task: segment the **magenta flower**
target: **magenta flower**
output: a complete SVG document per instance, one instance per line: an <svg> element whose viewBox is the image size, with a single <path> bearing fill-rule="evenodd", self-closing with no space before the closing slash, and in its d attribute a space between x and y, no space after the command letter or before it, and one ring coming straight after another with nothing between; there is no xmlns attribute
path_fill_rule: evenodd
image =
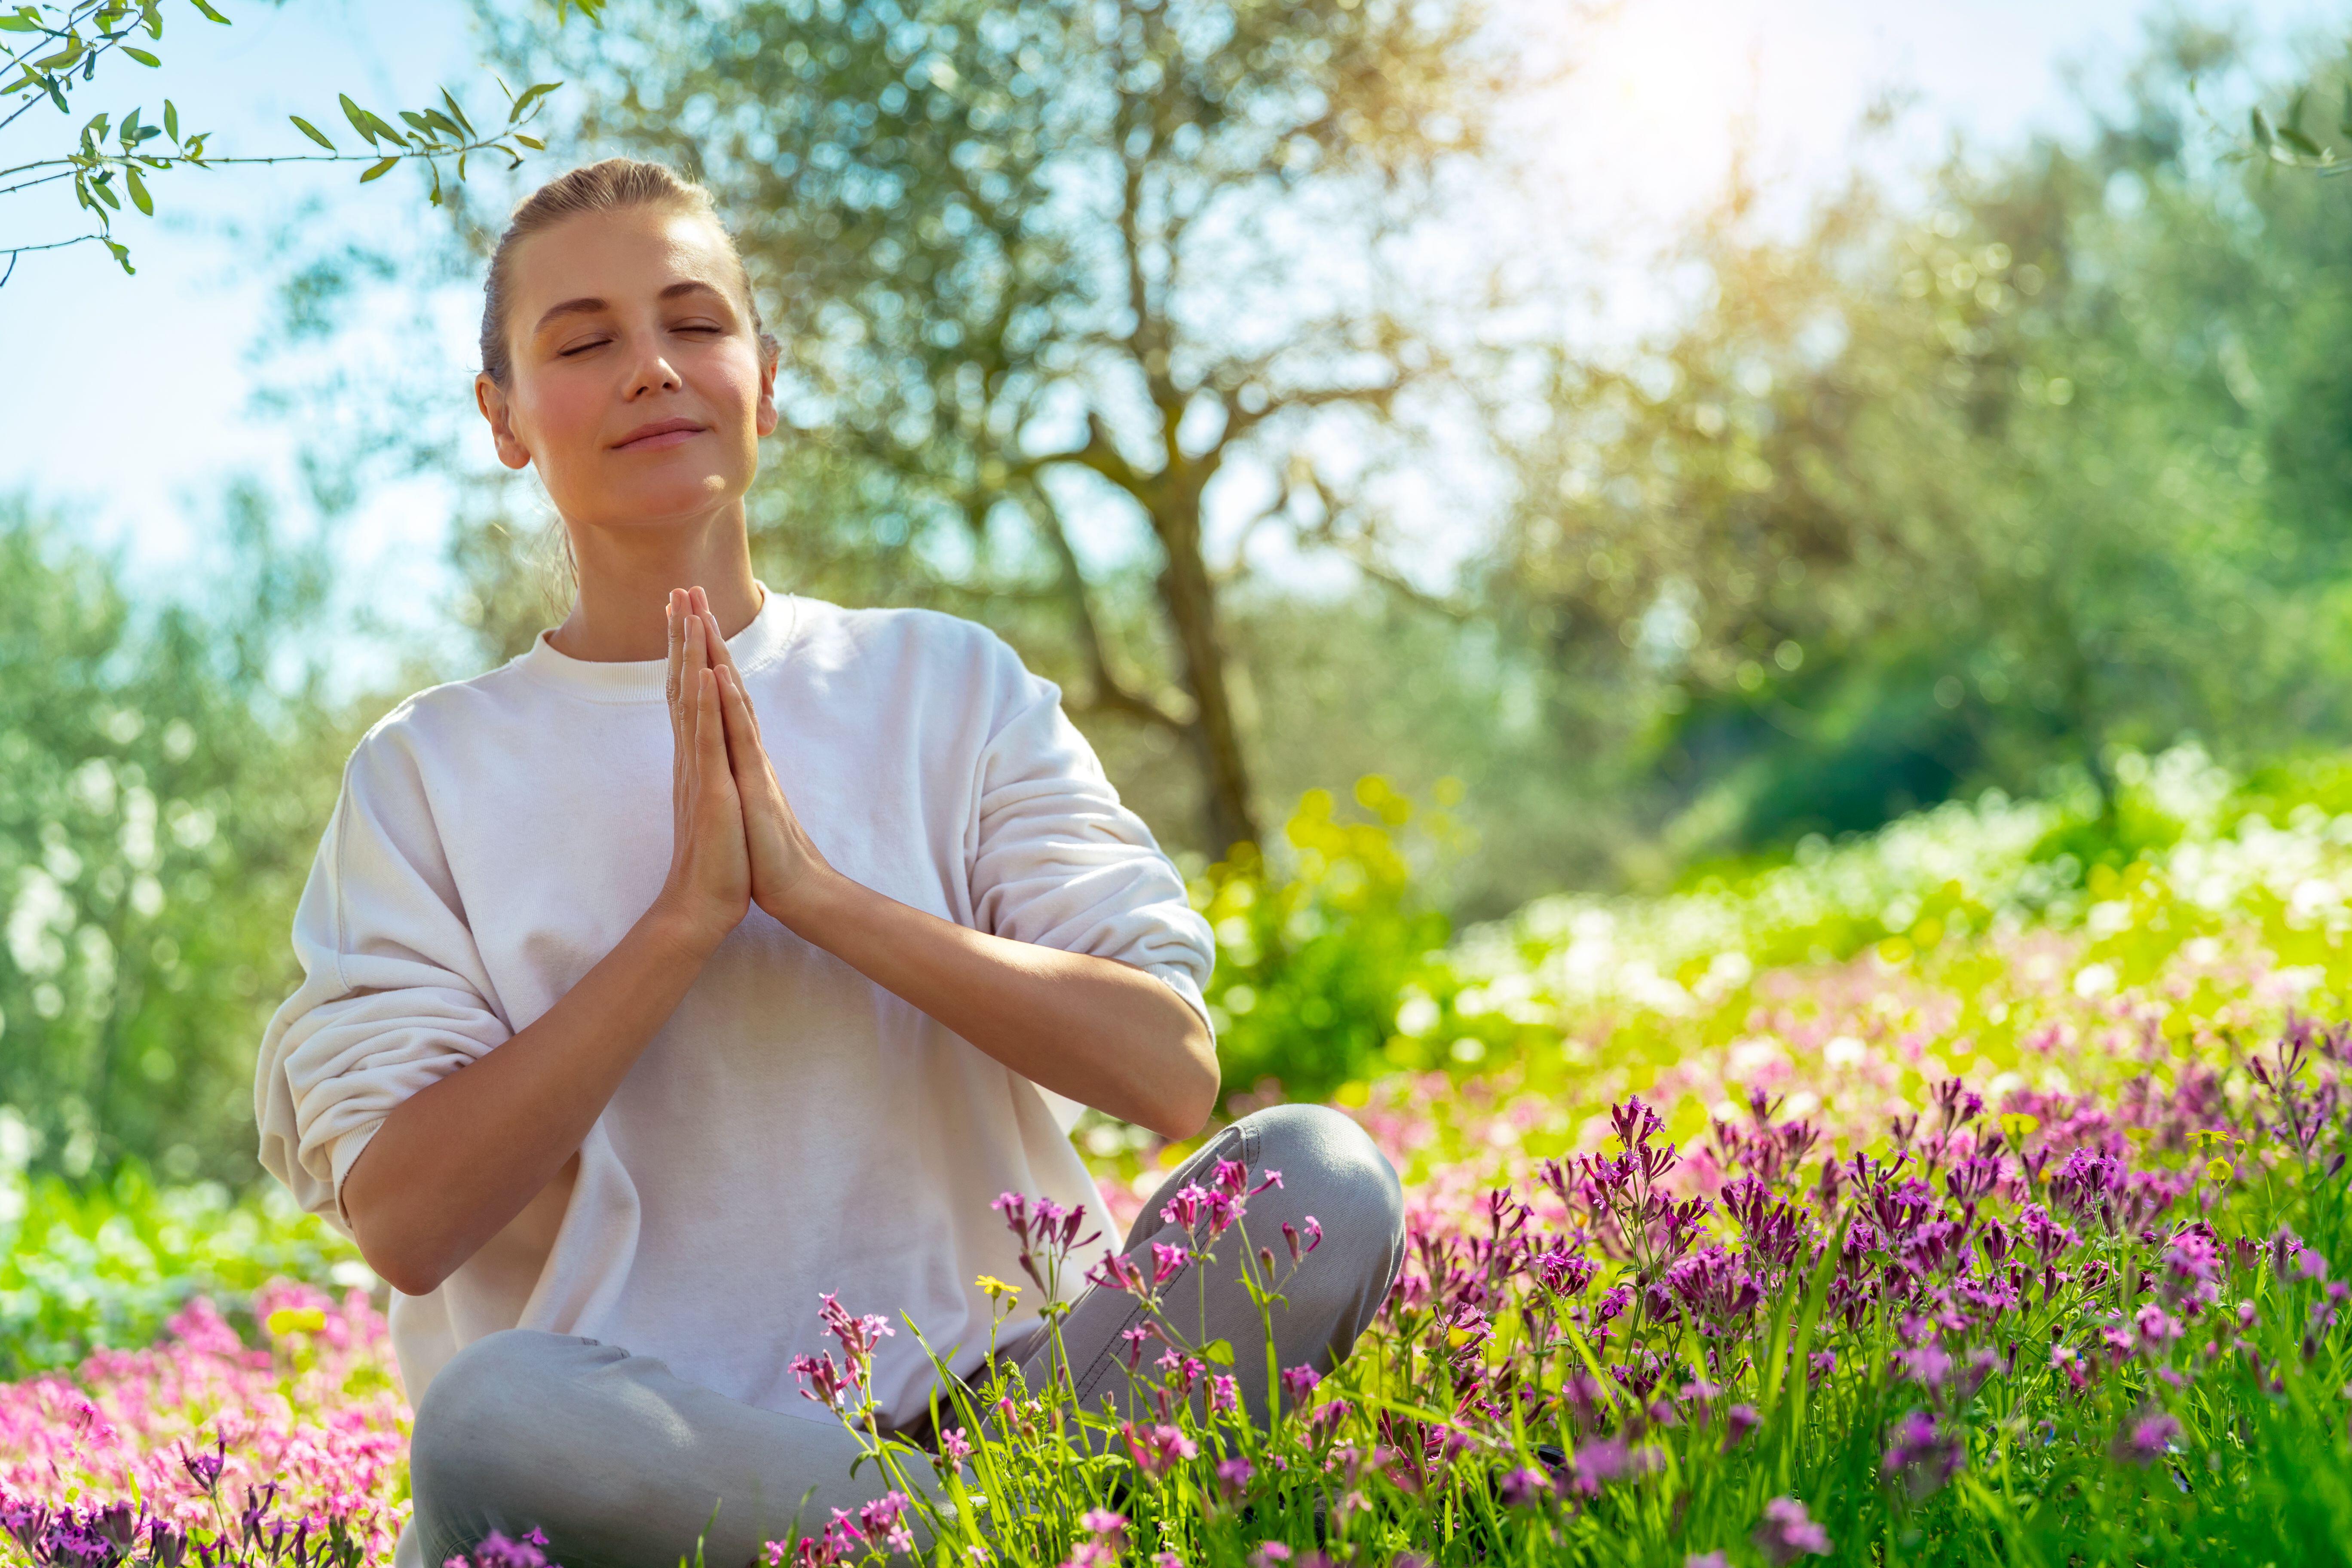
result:
<svg viewBox="0 0 2352 1568"><path fill-rule="evenodd" d="M1122 1424L1121 1436L1137 1467L1156 1479L1180 1462L1188 1461L1197 1457L1197 1446L1192 1438L1172 1424L1161 1423L1146 1426L1129 1421Z"/></svg>
<svg viewBox="0 0 2352 1568"><path fill-rule="evenodd" d="M1235 1456L1220 1461L1216 1467L1215 1475L1219 1489L1228 1500L1238 1499L1255 1474L1255 1466L1245 1458Z"/></svg>
<svg viewBox="0 0 2352 1568"><path fill-rule="evenodd" d="M1147 1294L1150 1287L1139 1266L1124 1253L1108 1253L1083 1274L1082 1279L1087 1283L1109 1289L1125 1291L1140 1296Z"/></svg>
<svg viewBox="0 0 2352 1568"><path fill-rule="evenodd" d="M1163 1223L1178 1226L1189 1232L1194 1230L1208 1208L1211 1193L1194 1184L1186 1184L1161 1207L1160 1215Z"/></svg>
<svg viewBox="0 0 2352 1568"><path fill-rule="evenodd" d="M1153 1242L1151 1246L1153 1258L1152 1285L1156 1288L1181 1270L1192 1259L1192 1255L1185 1247Z"/></svg>
<svg viewBox="0 0 2352 1568"><path fill-rule="evenodd" d="M1294 1405L1303 1404L1307 1397L1321 1380L1321 1373L1310 1366L1300 1365L1284 1370L1280 1375L1281 1384Z"/></svg>
<svg viewBox="0 0 2352 1568"><path fill-rule="evenodd" d="M1750 1538L1774 1563L1788 1563L1803 1555L1828 1555L1832 1544L1823 1528L1810 1518L1802 1503L1783 1495L1766 1502L1763 1518Z"/></svg>
<svg viewBox="0 0 2352 1568"><path fill-rule="evenodd" d="M1283 1222L1280 1227L1291 1258L1295 1263L1306 1254L1313 1251L1322 1238L1323 1229L1317 1218L1311 1215L1303 1218L1303 1228L1296 1229L1287 1222Z"/></svg>
<svg viewBox="0 0 2352 1568"><path fill-rule="evenodd" d="M1760 1415L1754 1405L1743 1403L1732 1405L1726 1413L1726 1449L1738 1447L1760 1424Z"/></svg>
<svg viewBox="0 0 2352 1568"><path fill-rule="evenodd" d="M1899 1418L1889 1433L1888 1443L1882 1458L1882 1474L1890 1481L1899 1483L1915 1502L1947 1485L1967 1462L1967 1446L1964 1437L1947 1429L1926 1412L1915 1410Z"/></svg>
<svg viewBox="0 0 2352 1568"><path fill-rule="evenodd" d="M2183 1432L2180 1423L2167 1412L2157 1410L2143 1415L2126 1426L2117 1436L2111 1448L2115 1458L2125 1462L2143 1465L2150 1463L2167 1453Z"/></svg>
<svg viewBox="0 0 2352 1568"><path fill-rule="evenodd" d="M1549 1473L1532 1467L1519 1466L1507 1472L1497 1484L1496 1494L1507 1507L1522 1508L1536 1505L1552 1491L1552 1481Z"/></svg>

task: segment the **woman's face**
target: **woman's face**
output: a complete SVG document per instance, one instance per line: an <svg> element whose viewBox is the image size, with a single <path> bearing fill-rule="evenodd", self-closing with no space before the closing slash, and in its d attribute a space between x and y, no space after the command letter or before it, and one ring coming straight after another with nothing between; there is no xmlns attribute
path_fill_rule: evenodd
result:
<svg viewBox="0 0 2352 1568"><path fill-rule="evenodd" d="M724 237L707 218L658 206L576 215L519 242L510 258L506 328L511 367L508 386L478 376L478 403L491 426L499 457L511 468L533 465L561 515L575 526L631 528L677 523L740 501L757 470L756 440L774 429L773 366L765 361L737 285L737 266Z"/></svg>

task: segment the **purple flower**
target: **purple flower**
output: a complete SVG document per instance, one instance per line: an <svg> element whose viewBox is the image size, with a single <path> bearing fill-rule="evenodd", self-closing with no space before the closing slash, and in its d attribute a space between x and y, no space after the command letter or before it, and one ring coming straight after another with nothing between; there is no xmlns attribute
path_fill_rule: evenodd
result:
<svg viewBox="0 0 2352 1568"><path fill-rule="evenodd" d="M1161 1207L1160 1215L1163 1223L1178 1226L1189 1231L1193 1229L1207 1209L1211 1193L1194 1184L1186 1184Z"/></svg>
<svg viewBox="0 0 2352 1568"><path fill-rule="evenodd" d="M1738 1447L1760 1425L1760 1415L1753 1405L1742 1403L1732 1405L1726 1414L1727 1431L1725 1446L1727 1449Z"/></svg>
<svg viewBox="0 0 2352 1568"><path fill-rule="evenodd" d="M2142 1303L2135 1318L2139 1347L2144 1351L2159 1354L2184 1335L2184 1326L2155 1301Z"/></svg>
<svg viewBox="0 0 2352 1568"><path fill-rule="evenodd" d="M1318 1220L1313 1215L1304 1216L1303 1230L1295 1230L1288 1222L1283 1222L1280 1227L1292 1259L1296 1262L1307 1253L1311 1253L1322 1239L1323 1230Z"/></svg>
<svg viewBox="0 0 2352 1568"><path fill-rule="evenodd" d="M1507 1472L1497 1484L1497 1495L1507 1507L1521 1508L1534 1505L1551 1491L1551 1479L1545 1471L1522 1465Z"/></svg>
<svg viewBox="0 0 2352 1568"><path fill-rule="evenodd" d="M2181 1435L2182 1429L2179 1422L2168 1413L2157 1410L2143 1415L2129 1424L2117 1436L2110 1450L2119 1461L2146 1465L2162 1456Z"/></svg>
<svg viewBox="0 0 2352 1568"><path fill-rule="evenodd" d="M1321 1382L1321 1374L1314 1368L1304 1364L1284 1370L1279 1376L1285 1391L1294 1405L1303 1404L1308 1394Z"/></svg>
<svg viewBox="0 0 2352 1568"><path fill-rule="evenodd" d="M1139 1468L1156 1479L1180 1462L1191 1460L1197 1456L1197 1445L1177 1426L1164 1423L1145 1426L1130 1422L1122 1424L1122 1437Z"/></svg>
<svg viewBox="0 0 2352 1568"><path fill-rule="evenodd" d="M1765 1504L1764 1516L1751 1537L1759 1549L1775 1563L1787 1563L1802 1555L1827 1555L1831 1550L1831 1542L1821 1525L1811 1520L1802 1503L1783 1495L1771 1500Z"/></svg>
<svg viewBox="0 0 2352 1568"><path fill-rule="evenodd" d="M1882 1472L1889 1481L1899 1482L1913 1500L1916 1501L1941 1489L1966 1465L1967 1447L1963 1437L1945 1428L1926 1412L1915 1410L1900 1418L1890 1431L1888 1444L1882 1459Z"/></svg>
<svg viewBox="0 0 2352 1568"><path fill-rule="evenodd" d="M1192 1260L1192 1255L1185 1247L1155 1242L1151 1246L1153 1259L1152 1283L1155 1288L1180 1271Z"/></svg>
<svg viewBox="0 0 2352 1568"><path fill-rule="evenodd" d="M1729 1560L1725 1552L1719 1550L1703 1554L1691 1554L1686 1557L1684 1568L1730 1568Z"/></svg>
<svg viewBox="0 0 2352 1568"><path fill-rule="evenodd" d="M179 1462L198 1489L209 1495L216 1490L225 1465L225 1439L216 1434L215 1447L211 1453L198 1452L192 1454L183 1451Z"/></svg>
<svg viewBox="0 0 2352 1568"><path fill-rule="evenodd" d="M868 1537L881 1541L896 1552L912 1552L916 1543L907 1522L908 1500L903 1493L892 1489L882 1497L863 1505L859 1511L859 1524Z"/></svg>
<svg viewBox="0 0 2352 1568"><path fill-rule="evenodd" d="M1236 1456L1219 1462L1214 1472L1219 1490L1229 1500L1237 1499L1254 1476L1255 1467L1248 1458Z"/></svg>
<svg viewBox="0 0 2352 1568"><path fill-rule="evenodd" d="M1940 1388L1950 1375L1953 1363L1938 1341L1931 1340L1925 1343L1898 1351L1895 1357L1895 1363L1911 1380L1932 1391Z"/></svg>
<svg viewBox="0 0 2352 1568"><path fill-rule="evenodd" d="M1593 1262L1579 1254L1571 1252L1563 1245L1557 1244L1534 1258L1536 1276L1546 1290L1555 1295L1570 1296L1580 1294L1593 1277L1597 1268Z"/></svg>
<svg viewBox="0 0 2352 1568"><path fill-rule="evenodd" d="M470 1552L448 1559L443 1568L548 1568L549 1561L544 1552L549 1537L534 1527L516 1541L494 1530Z"/></svg>
<svg viewBox="0 0 2352 1568"><path fill-rule="evenodd" d="M1087 1283L1109 1289L1121 1290L1139 1296L1147 1295L1151 1286L1134 1259L1120 1253L1108 1253L1081 1276Z"/></svg>

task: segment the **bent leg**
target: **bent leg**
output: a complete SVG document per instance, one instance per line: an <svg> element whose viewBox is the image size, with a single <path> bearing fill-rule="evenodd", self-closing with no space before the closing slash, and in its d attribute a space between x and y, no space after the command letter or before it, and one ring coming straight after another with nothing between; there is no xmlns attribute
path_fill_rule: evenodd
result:
<svg viewBox="0 0 2352 1568"><path fill-rule="evenodd" d="M814 1534L838 1508L853 1511L889 1489L875 1465L850 1468L859 1451L856 1437L839 1425L751 1406L675 1376L664 1362L575 1336L511 1329L487 1336L461 1351L431 1383L416 1412L412 1440L413 1529L425 1563L437 1564L497 1531L515 1538L534 1526L548 1533L550 1556L572 1568L646 1568L690 1557L699 1536L709 1568L739 1568L794 1527Z"/></svg>
<svg viewBox="0 0 2352 1568"><path fill-rule="evenodd" d="M1188 1342L1229 1341L1235 1354L1231 1371L1253 1419L1264 1426L1270 1417L1265 1326L1243 1282L1243 1258L1259 1247L1272 1249L1284 1299L1270 1308L1277 1364L1328 1372L1344 1357L1383 1302L1404 1257L1404 1209L1398 1176L1367 1134L1350 1119L1324 1106L1285 1105L1260 1111L1234 1123L1170 1176L1147 1205L1123 1248L1150 1277L1155 1245L1192 1247L1184 1227L1162 1219L1160 1211L1186 1184L1208 1185L1218 1161L1242 1161L1255 1187L1268 1171L1280 1171L1284 1184L1250 1196L1241 1223L1208 1247L1215 1261L1191 1263L1159 1288L1174 1331ZM1127 1293L1095 1286L1079 1298L1066 1321L1063 1333L1082 1406L1098 1408L1107 1394L1132 1415L1122 1333L1145 1322L1147 1309ZM1280 1226L1306 1232L1309 1218L1320 1223L1323 1239L1293 1268ZM1027 1352L1022 1370L1033 1387L1040 1384L1052 1347L1042 1344ZM1147 1355L1144 1376L1156 1382Z"/></svg>

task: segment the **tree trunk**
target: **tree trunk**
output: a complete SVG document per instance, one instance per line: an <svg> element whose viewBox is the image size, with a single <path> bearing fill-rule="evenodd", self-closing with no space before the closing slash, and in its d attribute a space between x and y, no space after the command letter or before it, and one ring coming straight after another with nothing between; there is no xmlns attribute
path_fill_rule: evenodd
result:
<svg viewBox="0 0 2352 1568"><path fill-rule="evenodd" d="M1260 835L1251 801L1250 780L1225 678L1225 653L1217 629L1215 593L1202 549L1199 487L1187 483L1151 510L1151 521L1163 547L1167 563L1157 583L1161 601L1178 643L1185 686L1195 705L1195 716L1184 731L1204 785L1203 821L1211 851L1219 858L1228 858L1235 844L1259 845Z"/></svg>

